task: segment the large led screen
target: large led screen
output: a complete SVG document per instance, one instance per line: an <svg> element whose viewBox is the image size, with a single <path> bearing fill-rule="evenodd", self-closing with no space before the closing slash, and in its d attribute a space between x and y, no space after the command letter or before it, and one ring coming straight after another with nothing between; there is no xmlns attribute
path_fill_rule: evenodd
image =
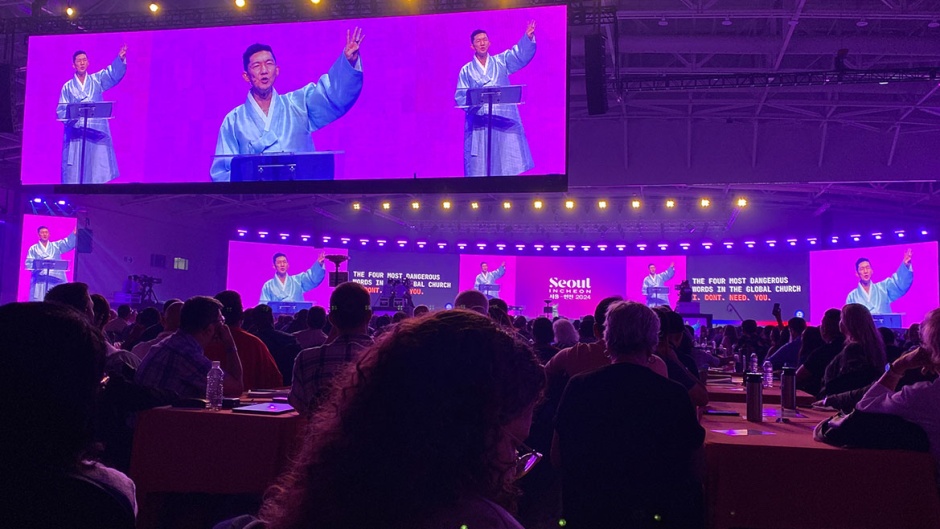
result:
<svg viewBox="0 0 940 529"><path fill-rule="evenodd" d="M351 249L349 262L350 280L362 284L370 292L376 312L386 308L388 312L394 312L396 308L406 303L404 299L409 298L414 306L425 305L432 310L442 310L448 303L452 303L458 292L458 256L454 254L418 254L410 252L385 251L381 252Z"/></svg>
<svg viewBox="0 0 940 529"><path fill-rule="evenodd" d="M919 243L811 252L809 257L811 277L811 311L817 321L828 308L840 308L848 302L862 303L868 307L884 326L892 327L890 315L899 315L901 326L906 327L921 321L926 313L937 307L940 290L938 283L938 242ZM863 283L868 285L867 293Z"/></svg>
<svg viewBox="0 0 940 529"><path fill-rule="evenodd" d="M22 183L27 184L158 184L271 181L274 186L284 180L417 180L467 176L564 175L566 167L566 7L553 6L496 11L141 32L30 37L23 140ZM482 102L495 101L491 118ZM487 57L485 68L475 54ZM271 49L249 48L259 43ZM86 127L83 112L91 115Z"/></svg>
<svg viewBox="0 0 940 529"><path fill-rule="evenodd" d="M675 308L678 300L678 292L676 288L687 277L685 256L665 256L653 254L649 256L635 256L626 258L626 289L624 295L626 299L643 303L651 306L666 305Z"/></svg>
<svg viewBox="0 0 940 529"><path fill-rule="evenodd" d="M77 241L76 229L77 223L76 218L32 215L24 215L22 237L18 265L20 270L17 289L17 301L42 301L47 290L61 283L72 281L74 270Z"/></svg>

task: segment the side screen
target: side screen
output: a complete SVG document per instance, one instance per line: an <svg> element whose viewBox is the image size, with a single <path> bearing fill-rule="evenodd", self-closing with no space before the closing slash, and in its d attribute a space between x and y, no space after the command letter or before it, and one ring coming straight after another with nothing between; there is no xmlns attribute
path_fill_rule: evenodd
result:
<svg viewBox="0 0 940 529"><path fill-rule="evenodd" d="M74 270L77 238L74 232L77 226L76 218L29 215L24 215L19 264L20 269L17 292L17 301L42 301L47 290L63 282L72 281ZM46 228L47 238L44 245L40 239L42 227Z"/></svg>

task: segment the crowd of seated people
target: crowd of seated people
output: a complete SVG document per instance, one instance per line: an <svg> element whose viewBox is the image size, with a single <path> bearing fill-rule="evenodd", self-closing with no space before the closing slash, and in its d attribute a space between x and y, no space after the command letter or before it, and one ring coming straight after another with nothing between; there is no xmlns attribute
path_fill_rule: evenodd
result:
<svg viewBox="0 0 940 529"><path fill-rule="evenodd" d="M51 288L45 302L0 306L0 374L11 388L27 380L42 395L43 421L31 421L29 411L5 410L4 424L20 424L2 458L24 476L39 468L91 480L134 512L134 485L126 476L130 448L107 446L129 442L129 436L95 430L130 427L125 415L151 406L204 397L211 361L221 362L224 394L235 398L250 389L289 387L289 403L310 422L299 452L255 515L231 520L226 527L362 527L382 524L386 527L550 527L563 517L569 527L703 527L702 450L704 435L694 408L709 404L698 370L727 362L731 352L797 368L797 385L832 407L896 414L922 427L930 437L933 454L940 462L940 423L934 402L936 372L940 367L940 309L927 315L922 327L901 338L877 328L867 308L854 304L826 312L819 327L808 326L801 317L764 329L753 320L703 333L701 339L713 349L700 348L679 314L666 307L651 308L613 296L599 301L594 313L573 321L563 317L510 318L503 303L471 290L459 293L452 310L374 315L367 289L351 281L332 290L328 311L320 307L278 319L267 305L245 308L237 291L167 301L162 308L111 311L108 301L77 282ZM518 482L516 453L527 445L551 458Z"/></svg>

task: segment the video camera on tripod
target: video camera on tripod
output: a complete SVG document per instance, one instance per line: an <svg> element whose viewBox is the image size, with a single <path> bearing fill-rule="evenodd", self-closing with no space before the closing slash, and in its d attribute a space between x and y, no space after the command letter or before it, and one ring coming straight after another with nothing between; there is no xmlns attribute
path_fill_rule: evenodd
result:
<svg viewBox="0 0 940 529"><path fill-rule="evenodd" d="M143 275L132 275L131 279L140 285L144 289L152 287L153 285L162 284L162 278L156 278L151 276Z"/></svg>

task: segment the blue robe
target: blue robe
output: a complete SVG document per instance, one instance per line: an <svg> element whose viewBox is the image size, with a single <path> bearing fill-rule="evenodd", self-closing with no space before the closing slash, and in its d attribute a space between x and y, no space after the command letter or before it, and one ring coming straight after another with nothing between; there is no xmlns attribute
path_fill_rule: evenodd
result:
<svg viewBox="0 0 940 529"><path fill-rule="evenodd" d="M521 121L518 105L510 104L495 104L493 110L491 176L518 175L533 168L534 164ZM488 56L485 69L475 57L460 70L455 98L458 106L466 106L467 89L511 85L509 76L527 65L534 57L536 50L536 42L523 35L518 44L506 51L494 56ZM465 108L466 114L464 132L464 166L465 176L486 176L486 140L487 110L485 105Z"/></svg>
<svg viewBox="0 0 940 529"><path fill-rule="evenodd" d="M857 303L866 306L872 314L888 314L893 313L890 304L908 292L912 285L913 279L913 272L911 267L902 263L895 274L880 282L876 283L872 282L870 286L870 291L867 295L862 286L858 286L847 295L846 304Z"/></svg>
<svg viewBox="0 0 940 529"><path fill-rule="evenodd" d="M288 275L284 283L279 280L277 276L266 282L263 286L260 298L260 304L271 302L304 302L303 293L316 287L324 280L325 270L321 263L314 263L308 270L300 274Z"/></svg>
<svg viewBox="0 0 940 529"><path fill-rule="evenodd" d="M652 307L665 305L668 306L669 304L668 294L652 294L648 291L652 287L663 287L665 282L671 279L675 273L674 267L670 266L666 271L659 274L652 275L648 275L644 278L642 290L643 294L646 298L647 306Z"/></svg>
<svg viewBox="0 0 940 529"><path fill-rule="evenodd" d="M101 118L89 118L85 135L85 167L83 183L106 183L119 176L108 120ZM79 82L76 75L63 85L57 109L58 120L65 120L67 113L67 104L74 103L104 101L103 92L117 85L123 78L126 72L126 62L118 57L106 68L94 74L86 74L84 86ZM62 160L62 184L80 184L81 151L83 119L64 121L64 134Z"/></svg>
<svg viewBox="0 0 940 529"><path fill-rule="evenodd" d="M231 180L231 156L242 154L285 153L315 152L311 133L322 128L341 117L351 109L361 93L363 81L360 60L354 68L342 53L339 58L317 83L311 83L300 89L281 95L275 91L268 111L271 117L269 125L265 124L265 116L256 106L250 91L245 102L234 109L226 116L220 128L214 160L210 170L212 181L227 182Z"/></svg>
<svg viewBox="0 0 940 529"><path fill-rule="evenodd" d="M492 284L504 275L506 270L504 266L500 266L497 270L485 273L482 272L476 276L474 287L474 289L482 292L481 288L483 285ZM493 297L499 298L498 292L486 292L487 295Z"/></svg>
<svg viewBox="0 0 940 529"><path fill-rule="evenodd" d="M36 243L29 248L25 262L25 267L31 270L34 259L53 260L62 260L61 255L73 249L76 245L76 236L73 232L66 238L56 241L50 241L44 246L40 243ZM47 291L56 285L68 282L64 270L49 271L47 275L44 271L35 270L31 272L29 301L43 301Z"/></svg>

